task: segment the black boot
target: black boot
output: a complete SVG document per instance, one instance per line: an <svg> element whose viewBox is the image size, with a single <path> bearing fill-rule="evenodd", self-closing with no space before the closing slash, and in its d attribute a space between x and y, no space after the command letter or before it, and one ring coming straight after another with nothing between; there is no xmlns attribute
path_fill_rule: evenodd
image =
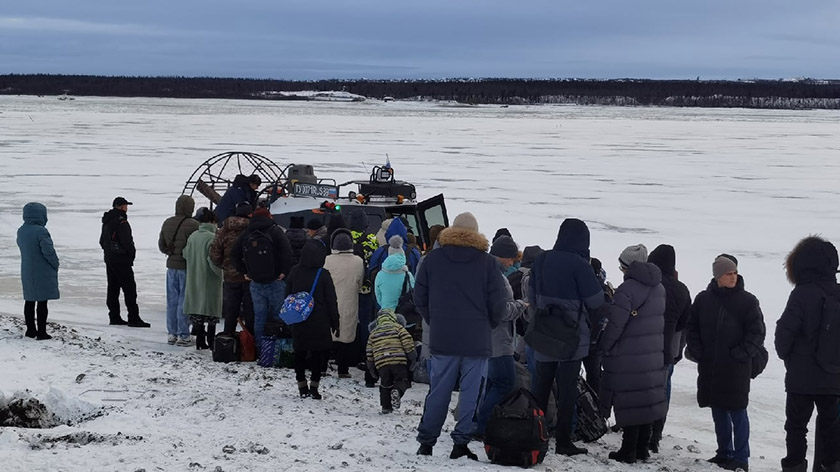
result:
<svg viewBox="0 0 840 472"><path fill-rule="evenodd" d="M299 394L301 398L305 398L310 396L310 391L307 385L307 383L304 379L304 381L298 381Z"/></svg>
<svg viewBox="0 0 840 472"><path fill-rule="evenodd" d="M636 463L637 457L637 445L639 434L639 426L625 426L623 430L622 444L620 449L617 451L609 453L608 457L619 462L630 464Z"/></svg>
<svg viewBox="0 0 840 472"><path fill-rule="evenodd" d="M195 335L196 343L196 350L204 350L208 349L208 345L206 344L204 323L194 323L194 327L193 334Z"/></svg>
<svg viewBox="0 0 840 472"><path fill-rule="evenodd" d="M39 309L37 315L37 329L36 340L47 340L53 338L46 333L47 318L48 314L47 314L46 310L41 310L39 305Z"/></svg>
<svg viewBox="0 0 840 472"><path fill-rule="evenodd" d="M664 429L665 420L664 418L654 422L652 426L651 435L648 447L649 451L653 453L659 453L659 448L660 442L662 438L662 434Z"/></svg>
<svg viewBox="0 0 840 472"><path fill-rule="evenodd" d="M109 315L109 325L127 325L128 323L126 320L122 319L120 315L118 314L116 315Z"/></svg>
<svg viewBox="0 0 840 472"><path fill-rule="evenodd" d="M35 302L25 302L24 310L25 320L26 327L25 336L31 338L36 338L37 332L35 317Z"/></svg>
<svg viewBox="0 0 840 472"><path fill-rule="evenodd" d="M311 398L316 400L320 400L323 398L322 397L318 390L319 384L319 382L313 381L311 381L309 385L309 391Z"/></svg>
<svg viewBox="0 0 840 472"><path fill-rule="evenodd" d="M786 460L782 458L782 472L808 472L808 460L803 461L796 465L792 466L786 466ZM827 469L823 468L822 470L830 470L832 469Z"/></svg>
<svg viewBox="0 0 840 472"><path fill-rule="evenodd" d="M478 459L477 455L471 451L469 449L467 444L455 444L450 454L450 459L457 459L461 457L466 457L476 462Z"/></svg>
<svg viewBox="0 0 840 472"><path fill-rule="evenodd" d="M139 314L135 314L129 313L127 325L130 327L149 328L150 324L145 322L140 318Z"/></svg>
<svg viewBox="0 0 840 472"><path fill-rule="evenodd" d="M556 446L555 452L560 455L571 456L586 454L588 453L588 450L584 448L578 447L570 440L562 440L558 439L558 442Z"/></svg>
<svg viewBox="0 0 840 472"><path fill-rule="evenodd" d="M208 346L208 349L212 350L214 349L214 345L216 329L216 323L208 323L206 333L206 342Z"/></svg>
<svg viewBox="0 0 840 472"><path fill-rule="evenodd" d="M380 400L380 404L382 408L381 413L386 414L392 413L393 409L391 394L392 389L380 386L379 388Z"/></svg>
<svg viewBox="0 0 840 472"><path fill-rule="evenodd" d="M649 446L651 441L652 424L638 426L638 437L636 443L636 459L639 461L644 461L650 458Z"/></svg>

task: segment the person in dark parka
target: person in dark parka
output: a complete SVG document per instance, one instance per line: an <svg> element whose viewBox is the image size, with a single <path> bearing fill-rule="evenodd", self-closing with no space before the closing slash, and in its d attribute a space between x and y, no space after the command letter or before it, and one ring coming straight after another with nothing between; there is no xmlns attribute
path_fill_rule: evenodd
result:
<svg viewBox="0 0 840 472"><path fill-rule="evenodd" d="M671 379L675 365L682 355L682 336L690 314L691 298L689 290L678 278L676 267L676 254L672 245L660 244L648 255L648 262L655 264L662 271L662 284L665 289L666 295L664 334L664 360L668 373L665 386L666 402L670 403L671 389ZM654 422L649 445L650 452L658 453L666 418L664 417Z"/></svg>
<svg viewBox="0 0 840 472"><path fill-rule="evenodd" d="M248 176L239 173L234 179L230 186L225 192L215 209L219 227L221 228L226 218L234 214L237 205L242 202L246 202L250 204L252 208L257 208L257 189L261 183L261 178L255 174Z"/></svg>
<svg viewBox="0 0 840 472"><path fill-rule="evenodd" d="M24 223L17 231L17 242L21 255L21 278L24 300L24 314L26 326L25 336L42 340L52 339L50 335L46 333L46 326L48 314L47 300L55 300L60 298L58 282L59 259L55 251L51 235L46 228L47 220L47 209L42 203L30 202L24 206L22 215ZM36 322L36 302L37 304L37 325Z"/></svg>
<svg viewBox="0 0 840 472"><path fill-rule="evenodd" d="M667 409L665 397L665 382L666 372L663 360L664 316L667 295L661 283L661 272L656 265L644 261L648 254L644 250L644 257L622 268L625 281L615 290L614 301L610 307L607 325L598 344L598 350L604 353L602 361L603 371L599 395L602 413L608 418L611 408L615 415L615 425L623 428L623 440L620 450L609 454L610 458L621 462L630 463L649 458L648 448L652 423L665 416Z"/></svg>
<svg viewBox="0 0 840 472"><path fill-rule="evenodd" d="M824 445L840 445L840 425L837 414L840 409L840 374L827 372L816 361L814 356L825 302L828 297L840 298L840 287L835 280L838 267L838 253L833 244L817 236L810 236L801 240L787 256L785 263L787 279L796 286L791 293L784 311L777 323L775 335L775 347L779 358L783 360L786 368L785 387L787 393L785 426L787 454L781 461L783 472L805 472L807 468L806 454L807 446L807 428L813 409L817 408L816 448L814 460L815 470L840 471L840 456L836 447L824 447Z"/></svg>
<svg viewBox="0 0 840 472"><path fill-rule="evenodd" d="M318 390L323 360L333 345L332 335L338 335L340 321L336 291L330 272L323 268L326 256L321 240L309 240L304 246L299 264L293 267L287 278L288 293L309 292L319 269L322 269L313 294L314 306L308 320L292 325L293 343L295 354L295 372L301 397L310 396L314 399L322 399ZM305 372L307 368L311 371L310 382L307 387Z"/></svg>
<svg viewBox="0 0 840 472"><path fill-rule="evenodd" d="M556 432L556 453L569 456L588 453L586 449L575 446L571 439L577 384L582 359L589 354L591 334L588 312L599 308L604 302L603 290L589 263L589 248L590 236L588 228L582 220L570 218L562 221L554 247L538 256L531 271L528 290L528 301L536 310L525 336L526 343L534 352L536 375L532 378L533 393L541 408L546 411L552 384L556 383L558 388L557 401L558 418Z"/></svg>
<svg viewBox="0 0 840 472"><path fill-rule="evenodd" d="M698 403L700 407L711 407L718 447L716 455L708 461L730 470L748 469L749 449L749 420L747 414L751 376L751 360L758 352L764 341L765 331L763 316L756 297L744 289L744 278L738 274L737 261L733 256L724 254L717 257L713 264L713 279L705 290L699 293L692 304L688 325L687 348L692 357L698 364Z"/></svg>
<svg viewBox="0 0 840 472"><path fill-rule="evenodd" d="M286 231L286 236L289 241L291 249L292 266L299 264L301 253L306 241L310 239L309 234L304 227L305 226L304 217L300 216L290 218L289 228Z"/></svg>

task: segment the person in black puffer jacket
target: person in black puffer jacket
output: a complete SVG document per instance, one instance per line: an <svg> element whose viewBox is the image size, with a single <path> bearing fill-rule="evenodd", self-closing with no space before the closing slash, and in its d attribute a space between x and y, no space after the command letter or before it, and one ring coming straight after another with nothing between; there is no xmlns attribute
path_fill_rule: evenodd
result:
<svg viewBox="0 0 840 472"><path fill-rule="evenodd" d="M816 362L815 353L825 302L828 297L840 298L840 287L835 280L838 267L838 253L833 244L817 236L810 236L801 240L788 255L785 263L787 279L796 286L791 293L784 311L777 323L775 335L775 347L779 358L783 360L786 368L785 385L787 394L785 423L787 455L780 461L784 472L805 472L807 468L806 454L807 448L807 428L814 406L817 410L816 444L814 462L815 470L840 471L840 457L836 448L822 446L840 444L840 425L837 420L840 407L840 374L827 372Z"/></svg>
<svg viewBox="0 0 840 472"><path fill-rule="evenodd" d="M757 298L744 289L744 278L738 274L737 261L733 256L722 254L716 258L712 266L714 277L706 289L697 295L692 306L688 324L687 348L692 358L698 362L698 403L700 407L711 407L718 446L716 455L708 460L728 470L748 469L749 449L749 420L747 414L751 376L751 360L758 352L763 343L766 331L762 313Z"/></svg>
<svg viewBox="0 0 840 472"><path fill-rule="evenodd" d="M287 279L288 293L309 292L319 269L322 269L313 294L314 306L310 315L305 321L292 325L293 343L295 354L295 372L301 397L310 396L314 399L322 399L318 390L321 373L321 367L333 344L332 335L337 335L339 330L339 315L336 291L330 272L323 268L326 255L322 240L309 240L303 247L300 263L293 267ZM311 372L310 382L307 387L305 372L308 367Z"/></svg>
<svg viewBox="0 0 840 472"><path fill-rule="evenodd" d="M665 389L667 403L670 403L671 389L671 382L674 366L681 357L682 353L682 336L690 314L691 298L689 290L678 278L676 267L676 255L673 246L662 243L649 254L648 262L655 264L662 271L662 281L666 294L666 301L664 333L664 361L668 371ZM664 417L654 422L649 447L651 452L658 453L666 418Z"/></svg>

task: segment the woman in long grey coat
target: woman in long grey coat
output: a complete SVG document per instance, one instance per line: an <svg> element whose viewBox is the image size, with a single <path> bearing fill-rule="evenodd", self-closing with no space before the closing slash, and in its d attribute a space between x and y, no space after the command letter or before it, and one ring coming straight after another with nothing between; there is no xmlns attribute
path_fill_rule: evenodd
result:
<svg viewBox="0 0 840 472"><path fill-rule="evenodd" d="M654 264L643 262L647 254L644 250L644 258L621 269L625 274L625 281L616 289L613 304L610 308L607 326L598 344L599 350L604 353L602 364L603 368L600 391L601 412L608 417L611 407L614 412L616 425L623 428L622 448L609 454L610 458L621 462L630 463L648 458L648 446L653 422L664 417L667 411L665 392L666 372L663 359L664 331L665 290L661 283L661 271Z"/></svg>
<svg viewBox="0 0 840 472"><path fill-rule="evenodd" d="M59 261L49 232L45 226L47 222L47 208L41 203L32 202L26 204L23 209L23 217L24 223L17 231L17 242L21 255L21 278L25 303L24 308L26 327L25 336L41 340L52 339L46 332L46 322L48 314L47 301L59 298L58 275ZM37 327L36 324L36 301L37 303Z"/></svg>

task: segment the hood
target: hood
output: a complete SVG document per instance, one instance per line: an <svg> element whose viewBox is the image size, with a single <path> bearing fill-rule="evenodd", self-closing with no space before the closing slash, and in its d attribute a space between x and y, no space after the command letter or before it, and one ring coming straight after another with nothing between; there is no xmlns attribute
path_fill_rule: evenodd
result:
<svg viewBox="0 0 840 472"><path fill-rule="evenodd" d="M102 219L102 224L108 224L115 221L119 220L121 218L127 218L127 213L117 208L112 208L112 209L104 213Z"/></svg>
<svg viewBox="0 0 840 472"><path fill-rule="evenodd" d="M406 263L406 258L404 253L396 253L388 256L385 260L382 265L382 269L387 272L398 272L407 270Z"/></svg>
<svg viewBox="0 0 840 472"><path fill-rule="evenodd" d="M556 241L553 249L566 252L576 253L588 261L590 257L589 247L590 243L590 233L586 224L581 220L574 218L568 218L563 221L560 227Z"/></svg>
<svg viewBox="0 0 840 472"><path fill-rule="evenodd" d="M654 249L648 256L648 262L655 264L661 271L664 276L673 276L676 272L676 255L673 246L665 244L661 244Z"/></svg>
<svg viewBox="0 0 840 472"><path fill-rule="evenodd" d="M392 236L397 235L401 237L405 242L407 239L407 231L405 226L403 222L398 218L394 218L392 222L388 227L385 233L385 238L388 242Z"/></svg>
<svg viewBox="0 0 840 472"><path fill-rule="evenodd" d="M224 220L223 227L229 231L240 232L244 231L249 225L250 219L245 217L230 216Z"/></svg>
<svg viewBox="0 0 840 472"><path fill-rule="evenodd" d="M369 331L373 331L380 324L384 325L391 323L401 326L406 326L407 322L403 315L396 313L391 309L382 309L377 313L377 317L368 325Z"/></svg>
<svg viewBox="0 0 840 472"><path fill-rule="evenodd" d="M231 185L233 187L241 187L248 186L248 176L242 174L238 174L234 179Z"/></svg>
<svg viewBox="0 0 840 472"><path fill-rule="evenodd" d="M653 263L636 261L631 263L624 276L625 280L632 279L637 281L649 287L654 287L660 284L662 280L662 273L658 267Z"/></svg>
<svg viewBox="0 0 840 472"><path fill-rule="evenodd" d="M467 247L475 248L482 252L487 252L489 249L489 243L485 236L469 229L457 227L449 227L442 231L437 239L441 248L448 246Z"/></svg>
<svg viewBox="0 0 840 472"><path fill-rule="evenodd" d="M256 215L249 219L248 228L254 230L265 231L276 225L275 221L265 216L260 215Z"/></svg>
<svg viewBox="0 0 840 472"><path fill-rule="evenodd" d="M545 251L539 246L528 246L523 249L522 256L521 267L527 268L531 268L537 257L539 255Z"/></svg>
<svg viewBox="0 0 840 472"><path fill-rule="evenodd" d="M175 214L181 216L192 217L195 208L195 204L194 200L191 196L185 195L180 195L176 201L175 208Z"/></svg>
<svg viewBox="0 0 840 472"><path fill-rule="evenodd" d="M328 252L324 242L319 239L311 239L306 241L301 251L300 263L303 267L312 268L319 268L323 267Z"/></svg>
<svg viewBox="0 0 840 472"><path fill-rule="evenodd" d="M48 220L47 215L47 209L43 204L35 202L29 202L23 208L22 217L24 222L28 224L32 224L41 226L45 226Z"/></svg>
<svg viewBox="0 0 840 472"><path fill-rule="evenodd" d="M367 215L364 210L360 208L357 208L351 211L350 218L349 228L354 231L361 232L366 232L369 224L369 220Z"/></svg>
<svg viewBox="0 0 840 472"><path fill-rule="evenodd" d="M216 223L200 223L199 226L198 230L201 231L210 232L215 234L218 228L218 227Z"/></svg>
<svg viewBox="0 0 840 472"><path fill-rule="evenodd" d="M838 251L832 243L818 236L813 235L800 240L790 253L786 256L785 265L786 275L789 282L794 285L820 281L836 281L836 275L838 267Z"/></svg>

